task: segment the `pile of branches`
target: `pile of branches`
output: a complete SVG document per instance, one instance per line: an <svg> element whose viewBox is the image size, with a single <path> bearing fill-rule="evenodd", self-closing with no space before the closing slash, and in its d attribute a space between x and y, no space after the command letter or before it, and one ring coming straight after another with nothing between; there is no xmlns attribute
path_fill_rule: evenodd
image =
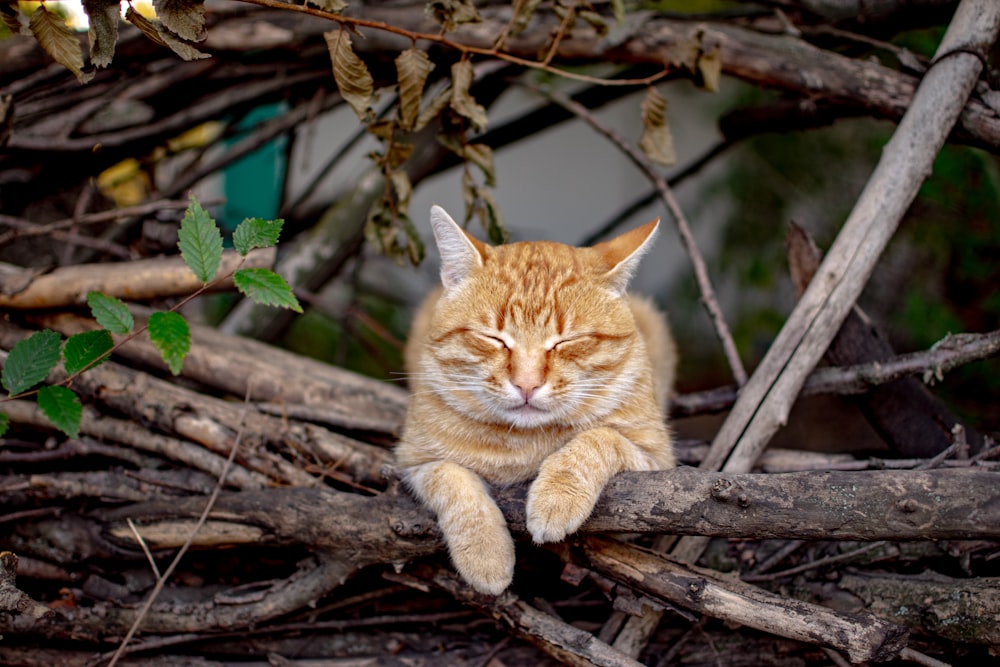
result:
<svg viewBox="0 0 1000 667"><path fill-rule="evenodd" d="M898 357L852 305L946 137L996 150L1000 134L995 95L978 77L1000 20L990 0L966 0L932 64L899 53L900 70L835 54L799 40L781 12L767 13L767 27L637 18L624 33L596 40L555 21L506 42L506 60L533 58L555 29L554 63L605 60L657 68L676 61L693 36L723 73L802 95L775 115L800 111L803 126L857 113L903 121L824 263L804 241L789 244L801 302L752 377L742 368L686 223L666 182L637 151L632 155L677 223L737 386L674 399L673 417L732 410L712 444L680 443L678 470L620 475L609 485L590 521L568 542L541 549L524 538L523 487L495 491L519 544L513 588L497 598L478 595L452 573L434 519L397 485L390 451L405 413L406 391L214 329L192 327L193 345L179 380L170 378L152 342L138 338L117 350L113 359L72 381L85 406L78 438L58 434L30 400L3 403L11 422L0 455L0 663L21 665L162 664L455 664L459 665L818 664L893 660L982 662L998 651L1000 507L997 449L989 438L963 426L932 398L920 379L1000 351L1000 332L951 337L926 352ZM162 54L141 46L127 62L150 75L134 86L124 66L99 72L87 89L69 81L14 39L0 44L0 185L8 260L56 256L38 237L128 260L145 250L120 242L115 224L96 240L79 231L123 219L131 229L155 211L179 208L169 201L98 213L81 182L126 157L148 154L176 133L227 112L236 116L258 102L287 99L291 112L263 125L219 159L208 156L158 193L172 199L206 174L343 100L320 83L329 77L329 52L319 37L329 24L280 12L223 15L239 38L212 46L215 59L161 68ZM94 325L80 313L81 296L94 289L131 301L133 311L192 291L180 262L149 265L124 261L38 271L6 266L0 283L0 351L44 327L70 336ZM852 392L892 451L883 460L762 450L801 393ZM628 149L586 110L612 96L585 91L572 100L549 94L549 105L481 136L493 149L573 115ZM499 57L493 40L511 18L501 13L453 38L464 54ZM422 5L372 3L367 20L427 31ZM415 149L410 175L413 183L455 157ZM476 99L485 106L510 74L484 68ZM147 116L111 116L111 127L95 122L111 98ZM322 258L327 280L358 246L346 243ZM385 185L378 183L352 216L361 222ZM731 141L776 120L773 115L751 127L726 125ZM289 49L288 66L274 76L275 42ZM61 213L51 191L62 187L69 195ZM357 50L386 48L372 35ZM824 354L835 366L810 373ZM311 217L290 206L292 222Z"/></svg>
<svg viewBox="0 0 1000 667"><path fill-rule="evenodd" d="M997 448L970 446L962 431L936 459L861 460L845 455L769 451L747 475L696 470L707 447L681 442L680 456L686 465L671 471L623 474L611 482L593 516L571 541L546 549L532 545L524 532L524 487L496 490L518 544L519 561L513 588L496 598L474 593L450 569L434 519L395 484L390 446L405 414L406 391L256 342L196 326L181 382L170 381L153 343L137 338L119 349L114 359L78 377L73 385L88 403L78 439L58 435L28 400L5 403L13 423L0 456L4 530L0 539L0 662L25 665L88 665L124 658L123 664L227 664L252 658L281 665L332 657L414 664L545 664L549 658L571 664L635 665L639 655L648 664L865 662L903 657L984 658L999 645L1000 468ZM37 326L72 335L95 325L67 304L68 295L86 292L102 266L59 269L32 292L35 307L0 325L0 348L8 350ZM922 355L883 360L882 369L931 368L998 352L1000 335L951 340ZM664 555L663 535L718 536L697 567ZM818 371L811 385L844 390L873 375L871 365ZM726 406L725 391L677 397L674 414L696 414ZM639 647L622 638L628 618L657 619ZM166 267L159 276L162 295L176 291Z"/></svg>

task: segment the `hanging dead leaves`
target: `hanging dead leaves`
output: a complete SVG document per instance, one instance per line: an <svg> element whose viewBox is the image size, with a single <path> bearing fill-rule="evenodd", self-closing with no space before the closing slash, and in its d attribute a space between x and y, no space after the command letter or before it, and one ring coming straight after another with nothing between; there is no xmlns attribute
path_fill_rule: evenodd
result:
<svg viewBox="0 0 1000 667"><path fill-rule="evenodd" d="M90 67L85 62L83 50L75 32L68 27L64 18L41 3L31 14L27 21L27 28L42 48L56 61L68 69L84 84L94 76L94 68L107 67L112 61L118 37L118 25L121 14L119 0L83 0L83 8L89 19ZM124 18L157 44L168 47L185 60L208 58L208 54L198 50L194 44L205 39L204 0L154 0L153 5L158 18L150 19L137 12L130 4ZM0 1L0 16L11 33L19 34L25 31L23 10L28 6L9 0Z"/></svg>
<svg viewBox="0 0 1000 667"><path fill-rule="evenodd" d="M307 6L288 4L288 10L323 13L338 25L324 34L335 82L341 96L379 146L369 155L385 180L384 195L371 207L366 226L367 239L378 249L400 262L420 263L425 251L408 212L412 188L406 168L414 149L414 136L434 124L439 142L462 161L462 192L466 207L466 224L476 217L492 242L501 243L508 237L494 192L496 177L493 149L477 138L488 128L488 113L473 94L479 63L472 58L503 59L556 74L570 74L550 65L562 42L570 39L577 23L589 26L597 35L605 35L612 20L624 27L626 15L623 1L612 0L607 18L576 0L556 0L545 8L556 21L546 44L532 61L504 53L506 37L519 34L537 19L543 5L539 0L513 1L506 25L498 32L492 49L471 47L443 36L465 24L483 21L472 0L426 0L426 13L441 25L440 34L401 32L410 36L414 45L395 56L396 81L377 81L365 62L359 25L400 32L392 26L367 23L341 14L348 6L344 0L307 0ZM93 76L94 68L107 67L112 61L118 36L119 0L82 0L90 22L88 65L79 41L60 16L40 4L27 21L17 0L0 0L0 16L14 33L28 29L45 50L84 83ZM145 17L129 5L123 18L151 40L174 51L185 61L210 57L195 46L206 39L204 0L153 0L156 18ZM664 69L684 69L707 90L717 90L721 73L721 43L703 26L694 26L688 36L672 46L664 61ZM656 164L670 165L675 162L674 144L667 116L667 99L650 84L641 106L641 150ZM448 72L437 72L428 54L416 45L421 38L437 43L460 53ZM594 83L601 81L585 75L576 75Z"/></svg>

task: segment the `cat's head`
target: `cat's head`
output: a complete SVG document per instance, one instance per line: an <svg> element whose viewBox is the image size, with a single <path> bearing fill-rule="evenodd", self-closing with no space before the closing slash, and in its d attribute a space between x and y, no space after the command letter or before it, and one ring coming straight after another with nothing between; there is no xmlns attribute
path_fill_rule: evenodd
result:
<svg viewBox="0 0 1000 667"><path fill-rule="evenodd" d="M658 220L586 249L552 242L527 242L491 247L466 234L441 207L433 206L430 219L441 258L443 292L432 317L422 367L425 389L438 393L450 406L472 419L523 429L563 425L578 426L604 417L627 399L646 363L644 349L625 295L628 282L657 232Z"/></svg>

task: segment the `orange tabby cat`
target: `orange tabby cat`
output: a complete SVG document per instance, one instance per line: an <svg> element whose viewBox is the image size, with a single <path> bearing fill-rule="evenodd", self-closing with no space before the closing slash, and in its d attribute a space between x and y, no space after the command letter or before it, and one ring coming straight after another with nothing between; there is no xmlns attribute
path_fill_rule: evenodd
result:
<svg viewBox="0 0 1000 667"><path fill-rule="evenodd" d="M587 520L607 481L620 471L664 469L674 465L671 437L665 424L664 406L672 387L677 352L664 319L649 303L626 295L627 283L658 229L658 220L588 249L550 242L529 242L490 247L466 234L441 207L433 206L430 219L441 256L442 287L430 296L417 312L405 354L413 394L396 456L408 485L436 515L457 571L477 590L498 595L513 581L514 544L501 512L490 496L489 484L513 484L533 478L526 505L527 528L537 543L561 540Z"/></svg>

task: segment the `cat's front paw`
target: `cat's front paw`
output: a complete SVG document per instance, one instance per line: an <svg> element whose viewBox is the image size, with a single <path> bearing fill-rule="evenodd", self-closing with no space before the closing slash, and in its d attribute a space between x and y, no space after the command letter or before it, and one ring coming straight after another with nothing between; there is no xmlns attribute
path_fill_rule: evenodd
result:
<svg viewBox="0 0 1000 667"><path fill-rule="evenodd" d="M549 472L543 468L542 472L529 489L526 507L526 526L535 543L558 542L577 530L590 515L597 501L597 495L580 488L580 479L568 471Z"/></svg>
<svg viewBox="0 0 1000 667"><path fill-rule="evenodd" d="M512 584L515 562L515 546L504 519L498 508L491 502L487 505L463 515L460 521L442 523L452 562L455 568L467 583L480 592L497 596Z"/></svg>

